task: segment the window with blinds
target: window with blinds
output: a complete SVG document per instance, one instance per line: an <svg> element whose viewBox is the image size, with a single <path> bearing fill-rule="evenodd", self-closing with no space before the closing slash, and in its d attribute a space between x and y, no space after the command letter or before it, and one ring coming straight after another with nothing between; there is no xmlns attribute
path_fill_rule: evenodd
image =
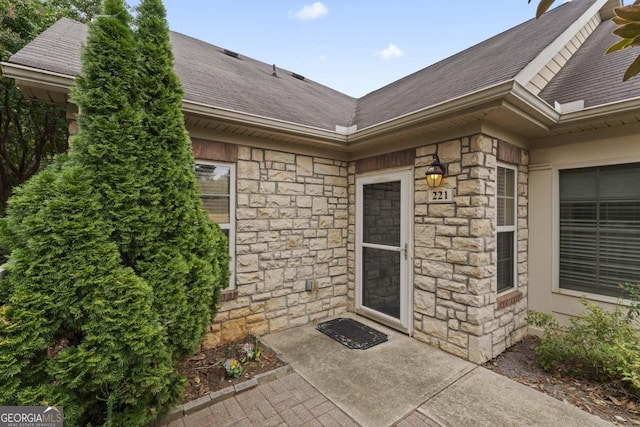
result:
<svg viewBox="0 0 640 427"><path fill-rule="evenodd" d="M591 293L620 297L623 293L620 285L627 283L640 283L640 163L565 170L559 171L560 185L559 288Z"/></svg>
<svg viewBox="0 0 640 427"><path fill-rule="evenodd" d="M203 205L211 220L215 221L219 226L228 239L231 262L230 289L234 287L234 267L235 238L234 221L235 215L233 198L235 189L235 179L233 165L213 163L196 163L196 174L200 189L200 195L203 201Z"/></svg>
<svg viewBox="0 0 640 427"><path fill-rule="evenodd" d="M497 213L497 260L496 264L497 274L497 289L499 293L513 288L515 284L515 273L516 257L515 250L516 246L515 242L516 236L516 169L506 166L497 166L497 195L496 199Z"/></svg>

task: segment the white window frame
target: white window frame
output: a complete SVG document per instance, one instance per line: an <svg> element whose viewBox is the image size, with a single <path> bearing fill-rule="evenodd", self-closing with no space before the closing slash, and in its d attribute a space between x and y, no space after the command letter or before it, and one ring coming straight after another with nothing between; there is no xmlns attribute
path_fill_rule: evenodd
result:
<svg viewBox="0 0 640 427"><path fill-rule="evenodd" d="M553 177L552 194L552 254L553 258L552 267L552 293L574 297L584 297L590 300L607 303L629 305L631 300L606 295L584 292L560 288L559 284L560 280L560 180L560 170L594 167L605 166L612 166L631 163L640 163L640 156L629 156L618 158L591 160L579 162L563 163L552 166Z"/></svg>
<svg viewBox="0 0 640 427"><path fill-rule="evenodd" d="M229 284L223 291L236 290L235 271L235 261L236 257L235 253L236 245L235 241L236 227L236 165L233 163L229 163L214 161L196 159L194 163L204 165L224 167L230 169L229 186L230 195L229 200L229 216L230 222L227 224L218 224L222 230L228 230L228 248L230 260L229 269L230 269Z"/></svg>
<svg viewBox="0 0 640 427"><path fill-rule="evenodd" d="M518 167L515 165L506 163L498 162L496 166L496 193L495 197L496 215L496 225L498 220L497 212L498 206L498 193L497 178L498 168L510 169L514 171L514 221L514 225L502 226L496 226L496 281L497 279L497 264L498 260L497 249L498 235L502 232L513 232L513 286L498 292L498 295L502 295L513 291L518 288L518 190Z"/></svg>

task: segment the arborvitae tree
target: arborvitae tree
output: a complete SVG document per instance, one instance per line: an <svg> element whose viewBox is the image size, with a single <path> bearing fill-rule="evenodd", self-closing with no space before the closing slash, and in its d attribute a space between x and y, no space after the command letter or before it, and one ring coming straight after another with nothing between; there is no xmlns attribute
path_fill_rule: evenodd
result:
<svg viewBox="0 0 640 427"><path fill-rule="evenodd" d="M164 331L152 309L153 290L129 268L122 266L117 246L110 239L110 226L102 217L103 206L92 184L92 175L71 160L63 164L59 161L30 180L11 200L5 235L11 248L10 273L2 283L2 311L0 317L0 405L63 405L65 409L65 425L141 426L149 423L176 401L179 392L171 356L166 347Z"/></svg>
<svg viewBox="0 0 640 427"><path fill-rule="evenodd" d="M157 418L179 399L182 382L175 372L175 363L199 344L213 313L220 287L228 279L226 242L218 227L208 221L198 196L193 159L180 110L181 92L173 67L163 6L157 1L143 1L137 38L131 28L131 18L121 0L104 0L104 15L91 23L82 68L73 97L79 108L79 133L67 158L61 158L25 185L10 202L7 218L0 223L0 239L11 251L8 277L0 282L0 405L48 404L65 406L65 425L142 426Z"/></svg>
<svg viewBox="0 0 640 427"><path fill-rule="evenodd" d="M140 144L148 163L155 166L146 174L159 192L159 202L152 207L158 212L147 220L156 222L151 226L158 234L143 247L143 257L138 258L136 268L152 285L156 296L154 304L163 324L167 325L170 347L177 357L189 354L201 343L206 326L214 316L213 309L218 300L219 289L228 282L228 255L225 237L217 226L209 220L199 197L192 147L186 131L181 109L183 92L178 78L173 69L174 64L165 9L160 0L143 0L139 6L136 23L140 65L142 72L139 89L144 107L143 123L145 135Z"/></svg>

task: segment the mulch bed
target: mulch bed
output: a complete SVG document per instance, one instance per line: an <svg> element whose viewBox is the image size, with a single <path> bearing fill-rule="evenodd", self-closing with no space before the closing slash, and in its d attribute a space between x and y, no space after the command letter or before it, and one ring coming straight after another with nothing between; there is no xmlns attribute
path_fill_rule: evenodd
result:
<svg viewBox="0 0 640 427"><path fill-rule="evenodd" d="M617 384L607 384L583 378L579 378L564 369L560 368L553 372L545 372L536 361L535 350L539 342L538 338L529 336L509 349L499 356L485 363L484 367L568 403L608 421L621 426L640 426L640 399L626 391Z"/></svg>
<svg viewBox="0 0 640 427"><path fill-rule="evenodd" d="M267 372L285 365L272 350L264 345L253 335L248 335L240 340L211 349L202 351L193 356L180 366L179 372L187 378L189 383L185 389L182 404L214 392L246 381L262 373ZM235 358L239 361L242 357L242 346L246 343L258 344L261 349L261 354L258 361L248 361L242 364L244 371L243 375L236 379L225 377L225 370L222 364L228 358Z"/></svg>

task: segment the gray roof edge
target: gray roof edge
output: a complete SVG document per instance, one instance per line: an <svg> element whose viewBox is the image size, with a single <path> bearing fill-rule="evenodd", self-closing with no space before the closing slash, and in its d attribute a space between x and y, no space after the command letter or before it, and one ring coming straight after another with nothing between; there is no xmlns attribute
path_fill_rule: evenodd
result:
<svg viewBox="0 0 640 427"><path fill-rule="evenodd" d="M598 0L582 14L581 17L574 22L568 27L551 43L546 47L516 75L515 79L521 84L525 85L530 82L533 77L561 50L595 15L599 14L600 10L605 7L609 0Z"/></svg>

